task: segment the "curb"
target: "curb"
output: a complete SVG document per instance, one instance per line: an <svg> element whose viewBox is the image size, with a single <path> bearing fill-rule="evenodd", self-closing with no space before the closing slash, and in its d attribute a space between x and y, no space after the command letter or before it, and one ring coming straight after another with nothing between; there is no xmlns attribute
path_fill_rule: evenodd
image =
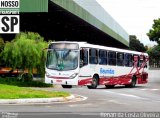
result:
<svg viewBox="0 0 160 118"><path fill-rule="evenodd" d="M58 102L62 102L69 101L75 98L75 96L73 95L71 95L67 97L63 97L49 98L35 98L21 99L0 99L0 104L27 104L42 103L49 103Z"/></svg>

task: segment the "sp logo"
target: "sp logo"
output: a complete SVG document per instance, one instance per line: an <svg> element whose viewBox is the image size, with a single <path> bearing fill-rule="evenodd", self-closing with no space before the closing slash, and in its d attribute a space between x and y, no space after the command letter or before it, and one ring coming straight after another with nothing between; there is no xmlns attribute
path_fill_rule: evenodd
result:
<svg viewBox="0 0 160 118"><path fill-rule="evenodd" d="M19 33L19 15L0 15L0 33Z"/></svg>

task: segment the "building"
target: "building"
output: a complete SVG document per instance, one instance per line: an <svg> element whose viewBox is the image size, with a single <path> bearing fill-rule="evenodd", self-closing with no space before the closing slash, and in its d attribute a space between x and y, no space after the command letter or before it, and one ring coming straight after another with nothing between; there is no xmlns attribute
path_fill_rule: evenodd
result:
<svg viewBox="0 0 160 118"><path fill-rule="evenodd" d="M128 48L129 44L129 36L125 30L98 4L96 0L21 0L20 9L21 13L20 14L20 27L21 31L30 31L37 32L44 36L46 40L50 39L55 40L59 40L80 41L86 41L89 43L102 45L114 47L124 48Z"/></svg>

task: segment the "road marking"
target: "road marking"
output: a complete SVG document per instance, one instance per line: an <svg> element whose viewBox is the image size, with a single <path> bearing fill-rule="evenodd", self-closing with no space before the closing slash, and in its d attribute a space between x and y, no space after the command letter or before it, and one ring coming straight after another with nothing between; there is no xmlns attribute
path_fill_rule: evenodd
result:
<svg viewBox="0 0 160 118"><path fill-rule="evenodd" d="M81 95L74 94L76 97L76 99L82 99L77 101L84 101L88 99L89 98Z"/></svg>
<svg viewBox="0 0 160 118"><path fill-rule="evenodd" d="M148 89L139 89L144 91Z"/></svg>
<svg viewBox="0 0 160 118"><path fill-rule="evenodd" d="M81 95L74 94L75 96L76 97L72 100L63 102L60 103L68 103L72 102L73 103L79 101L84 101L88 99L89 98Z"/></svg>
<svg viewBox="0 0 160 118"><path fill-rule="evenodd" d="M93 106L93 104L89 103L85 103L87 104L77 104L67 105L70 107L82 107Z"/></svg>
<svg viewBox="0 0 160 118"><path fill-rule="evenodd" d="M120 102L115 100L108 100L108 102L114 103L122 105L128 105L130 104Z"/></svg>
<svg viewBox="0 0 160 118"><path fill-rule="evenodd" d="M122 96L135 98L138 99L146 99L135 95L129 94L119 93L111 91L105 91L105 92L113 94L117 94Z"/></svg>
<svg viewBox="0 0 160 118"><path fill-rule="evenodd" d="M131 97L139 99L141 99L143 98L135 95L129 94L119 93L119 95L126 96L127 97Z"/></svg>
<svg viewBox="0 0 160 118"><path fill-rule="evenodd" d="M158 91L160 89L141 89L139 90L148 91Z"/></svg>
<svg viewBox="0 0 160 118"><path fill-rule="evenodd" d="M156 91L160 89L151 89L152 91Z"/></svg>

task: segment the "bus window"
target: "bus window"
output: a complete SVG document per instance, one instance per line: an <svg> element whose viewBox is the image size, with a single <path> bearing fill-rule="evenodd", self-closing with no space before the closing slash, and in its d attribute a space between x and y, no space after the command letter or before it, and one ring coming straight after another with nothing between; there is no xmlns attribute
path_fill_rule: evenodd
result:
<svg viewBox="0 0 160 118"><path fill-rule="evenodd" d="M148 57L146 55L144 58L146 62L147 62L148 59ZM144 67L145 68L149 67L147 65L149 64L147 63L146 63Z"/></svg>
<svg viewBox="0 0 160 118"><path fill-rule="evenodd" d="M117 66L124 66L124 54L122 53L117 53Z"/></svg>
<svg viewBox="0 0 160 118"><path fill-rule="evenodd" d="M97 49L92 49L94 48L90 49L89 50L89 60L90 64L98 64L98 53Z"/></svg>
<svg viewBox="0 0 160 118"><path fill-rule="evenodd" d="M134 59L135 59L136 56L139 58L136 60L134 60L135 61L133 62L138 61L136 66L139 67L140 67L140 59L139 55L138 55L134 55Z"/></svg>
<svg viewBox="0 0 160 118"><path fill-rule="evenodd" d="M140 55L139 58L140 58L139 62L139 66L142 66L143 62L145 62L145 56L144 55Z"/></svg>
<svg viewBox="0 0 160 118"><path fill-rule="evenodd" d="M108 53L108 64L111 65L116 65L116 52L111 51L109 52Z"/></svg>
<svg viewBox="0 0 160 118"><path fill-rule="evenodd" d="M103 65L107 65L107 51L105 50L99 50L99 64Z"/></svg>
<svg viewBox="0 0 160 118"><path fill-rule="evenodd" d="M88 64L88 50L83 48L83 49L80 50L80 67L82 67Z"/></svg>
<svg viewBox="0 0 160 118"><path fill-rule="evenodd" d="M133 59L132 54L130 54L126 53L125 56L125 66L128 67L132 67L133 65Z"/></svg>

